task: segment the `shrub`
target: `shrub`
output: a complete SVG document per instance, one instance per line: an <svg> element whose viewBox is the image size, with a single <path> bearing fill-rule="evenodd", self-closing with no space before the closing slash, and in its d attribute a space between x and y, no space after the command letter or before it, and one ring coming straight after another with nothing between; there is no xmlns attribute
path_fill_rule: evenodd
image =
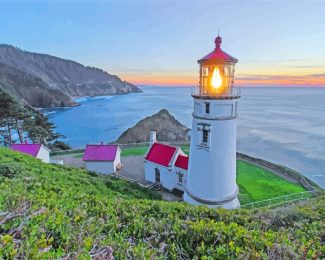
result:
<svg viewBox="0 0 325 260"><path fill-rule="evenodd" d="M0 166L0 180L4 178L12 178L19 174L21 171L21 169L19 163L15 162L10 162L8 163L1 163Z"/></svg>

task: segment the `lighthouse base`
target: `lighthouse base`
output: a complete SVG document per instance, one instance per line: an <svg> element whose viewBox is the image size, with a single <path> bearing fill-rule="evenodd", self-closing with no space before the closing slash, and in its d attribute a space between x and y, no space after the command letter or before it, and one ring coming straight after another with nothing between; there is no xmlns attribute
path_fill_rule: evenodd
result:
<svg viewBox="0 0 325 260"><path fill-rule="evenodd" d="M210 208L219 208L232 209L236 209L240 208L240 203L237 197L237 196L233 198L235 199L225 201L223 202L208 203L204 203L204 201L200 199L200 201L196 200L185 191L183 199L186 202L192 205L196 205L197 206L202 205L206 206Z"/></svg>

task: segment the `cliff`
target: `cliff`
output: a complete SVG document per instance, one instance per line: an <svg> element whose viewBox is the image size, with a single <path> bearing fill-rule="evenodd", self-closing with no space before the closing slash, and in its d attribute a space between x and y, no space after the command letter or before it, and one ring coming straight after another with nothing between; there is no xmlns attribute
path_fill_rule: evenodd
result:
<svg viewBox="0 0 325 260"><path fill-rule="evenodd" d="M92 67L87 67L74 61L63 59L49 55L29 52L20 49L9 45L2 44L0 47L0 62L42 80L45 83L38 86L44 89L44 93L50 92L48 89L60 91L69 97L82 96L90 96L107 95L124 94L132 92L141 92L141 90L132 84L122 80L115 75L112 75L100 69ZM21 90L27 85L19 86L21 94L26 94L26 91ZM74 103L71 99L67 103ZM24 98L27 96L21 96Z"/></svg>
<svg viewBox="0 0 325 260"><path fill-rule="evenodd" d="M73 102L70 97L61 91L56 89L50 89L48 85L39 78L5 64L0 63L0 89L2 88L22 102L26 102L30 105L34 107L56 107L73 106L78 104Z"/></svg>
<svg viewBox="0 0 325 260"><path fill-rule="evenodd" d="M134 126L126 130L115 142L120 143L149 142L149 131L157 131L157 138L159 141L172 142L189 142L188 133L189 129L178 121L165 109L161 109L158 113L148 117L140 121Z"/></svg>

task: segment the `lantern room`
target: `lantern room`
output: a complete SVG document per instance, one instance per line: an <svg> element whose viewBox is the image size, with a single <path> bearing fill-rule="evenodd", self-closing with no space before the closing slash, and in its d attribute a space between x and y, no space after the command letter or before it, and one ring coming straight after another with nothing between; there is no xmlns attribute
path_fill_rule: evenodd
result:
<svg viewBox="0 0 325 260"><path fill-rule="evenodd" d="M239 96L239 90L233 86L234 80L234 71L235 65L238 60L225 52L221 48L222 39L219 35L215 40L215 49L210 53L198 61L200 65L200 72L199 91L198 96L208 96L212 98L224 97Z"/></svg>

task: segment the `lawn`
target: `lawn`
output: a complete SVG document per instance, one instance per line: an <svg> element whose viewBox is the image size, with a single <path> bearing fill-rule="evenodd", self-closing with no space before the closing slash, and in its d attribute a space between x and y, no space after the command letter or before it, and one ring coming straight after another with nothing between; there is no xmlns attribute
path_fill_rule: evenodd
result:
<svg viewBox="0 0 325 260"><path fill-rule="evenodd" d="M73 158L82 158L83 157L83 153L79 153L75 155L74 154Z"/></svg>
<svg viewBox="0 0 325 260"><path fill-rule="evenodd" d="M122 151L121 155L122 157L133 156L144 156L145 154L148 149L148 147L147 146L143 146L141 147L137 147L123 148Z"/></svg>
<svg viewBox="0 0 325 260"><path fill-rule="evenodd" d="M242 205L243 204L253 202L286 195L291 194L298 193L306 190L301 186L290 182L262 168L246 162L239 160L237 162L237 181L239 186L240 192L239 198Z"/></svg>

